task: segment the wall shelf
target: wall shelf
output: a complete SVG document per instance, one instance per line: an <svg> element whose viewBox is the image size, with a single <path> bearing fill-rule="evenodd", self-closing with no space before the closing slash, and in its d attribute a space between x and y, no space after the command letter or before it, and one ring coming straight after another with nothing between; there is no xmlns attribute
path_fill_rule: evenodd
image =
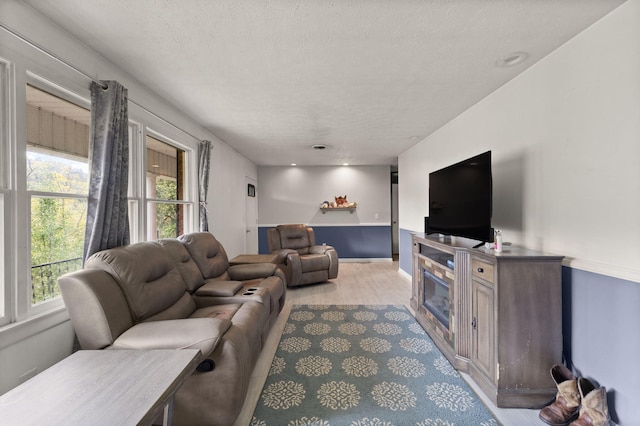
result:
<svg viewBox="0 0 640 426"><path fill-rule="evenodd" d="M348 211L352 214L356 209L356 207L345 207L325 208L321 207L320 209L324 215L327 211L333 212L336 211Z"/></svg>

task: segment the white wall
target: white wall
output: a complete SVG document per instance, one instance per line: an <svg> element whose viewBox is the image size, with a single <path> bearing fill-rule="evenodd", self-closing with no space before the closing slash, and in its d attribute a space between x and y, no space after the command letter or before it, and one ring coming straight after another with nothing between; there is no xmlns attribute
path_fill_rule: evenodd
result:
<svg viewBox="0 0 640 426"><path fill-rule="evenodd" d="M631 0L544 59L399 157L400 181L400 228L416 231L423 231L423 217L428 215L428 172L487 150L493 150L494 206L493 225L502 230L505 240L542 250L567 256L567 265L582 269L640 282L640 221L638 217L640 204L640 1Z"/></svg>
<svg viewBox="0 0 640 426"><path fill-rule="evenodd" d="M384 224L389 225L391 221L390 166L312 166L279 167L262 166L258 167L258 187L259 225L275 225L285 223L303 223L308 225L333 224ZM357 209L352 215L347 212L329 212L324 214L318 209L323 201L334 201L334 196L347 196L348 201L357 203Z"/></svg>
<svg viewBox="0 0 640 426"><path fill-rule="evenodd" d="M246 235L246 216L245 201L247 190L245 176L257 180L258 176L257 166L224 143L217 139L211 154L211 171L208 198L208 208L209 230L223 245L228 256L232 258L239 254L248 252L245 249Z"/></svg>
<svg viewBox="0 0 640 426"><path fill-rule="evenodd" d="M160 98L141 82L136 80L47 21L17 0L3 0L0 4L0 22L4 25L71 65L65 65L0 28L0 55L14 63L13 73L17 87L24 87L26 70L34 72L88 100L90 79L73 69L76 68L96 79L117 80L128 88L130 103L129 113L132 120L147 125L150 129L197 151L197 142L201 139L211 140L213 144L209 191L209 230L221 240L230 256L244 252L245 239L244 207L245 199L245 175L257 179L257 167L244 157L185 115L176 107ZM21 375L35 368L39 372L70 354L73 340L73 332L65 312L58 313L29 321L0 328L0 394L5 392L18 384ZM24 111L19 110L14 112L19 136L25 133L26 121ZM15 101L19 109L24 103L24 95L18 91ZM26 212L17 212L24 217Z"/></svg>
<svg viewBox="0 0 640 426"><path fill-rule="evenodd" d="M640 293L640 33L640 0L629 0L623 5L399 157L400 197L400 227L405 231L423 231L423 217L428 214L428 172L486 150L492 150L494 179L494 226L503 230L505 240L565 256L563 279L563 334L565 357L577 373L607 388L609 409L614 421L621 425L637 425L637 403L640 398L640 367L637 362L640 343L638 336ZM401 250L401 264L411 253L409 247Z"/></svg>

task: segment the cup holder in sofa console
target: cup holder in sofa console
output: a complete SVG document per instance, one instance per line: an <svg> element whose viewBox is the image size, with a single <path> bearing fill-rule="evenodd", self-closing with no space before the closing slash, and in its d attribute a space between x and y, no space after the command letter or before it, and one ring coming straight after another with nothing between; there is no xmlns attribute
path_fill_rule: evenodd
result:
<svg viewBox="0 0 640 426"><path fill-rule="evenodd" d="M254 292L258 290L258 288L252 287L248 288L247 291L249 291Z"/></svg>
<svg viewBox="0 0 640 426"><path fill-rule="evenodd" d="M245 291L247 292L243 293L243 295L247 296L255 294L255 292L253 291Z"/></svg>

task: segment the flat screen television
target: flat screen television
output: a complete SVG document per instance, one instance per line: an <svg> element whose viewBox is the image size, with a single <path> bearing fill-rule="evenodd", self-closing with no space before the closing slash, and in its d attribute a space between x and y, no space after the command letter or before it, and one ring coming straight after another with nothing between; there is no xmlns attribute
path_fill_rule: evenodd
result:
<svg viewBox="0 0 640 426"><path fill-rule="evenodd" d="M436 233L453 236L459 236L490 243L495 239L491 225L492 209L492 183L491 150L436 171L429 173L429 215L426 221L426 234Z"/></svg>

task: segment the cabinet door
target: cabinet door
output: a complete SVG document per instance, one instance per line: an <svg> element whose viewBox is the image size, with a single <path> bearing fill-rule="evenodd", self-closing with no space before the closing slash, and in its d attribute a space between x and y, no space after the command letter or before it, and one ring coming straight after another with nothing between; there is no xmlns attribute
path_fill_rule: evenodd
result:
<svg viewBox="0 0 640 426"><path fill-rule="evenodd" d="M477 368L481 372L486 376L490 383L495 383L495 335L494 328L495 324L494 311L494 293L492 288L477 280L473 280L472 285L472 356L471 361Z"/></svg>

